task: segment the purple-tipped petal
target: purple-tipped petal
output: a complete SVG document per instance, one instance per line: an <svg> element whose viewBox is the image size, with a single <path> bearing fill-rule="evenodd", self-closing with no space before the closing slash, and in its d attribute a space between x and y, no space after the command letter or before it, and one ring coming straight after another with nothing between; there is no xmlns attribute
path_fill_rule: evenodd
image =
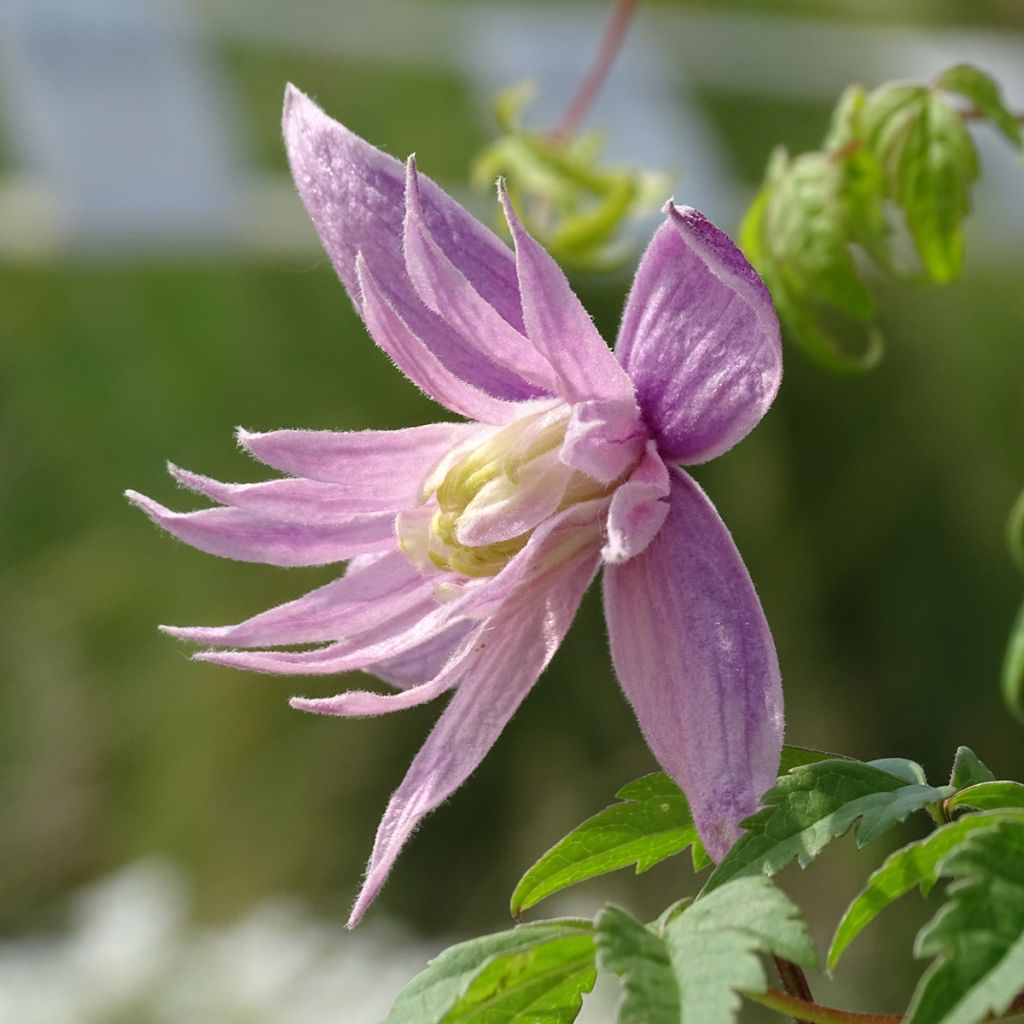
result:
<svg viewBox="0 0 1024 1024"><path fill-rule="evenodd" d="M486 357L420 300L407 273L402 249L405 176L405 167L328 117L307 97L290 85L286 91L283 115L284 139L295 183L329 257L358 310L360 298L355 269L356 254L362 251L389 303L408 326L454 374L495 396L513 401L536 396L541 392L514 372ZM421 177L420 187L424 221L448 258L469 280L475 289L513 328L522 329L515 264L508 248L427 177Z"/></svg>
<svg viewBox="0 0 1024 1024"><path fill-rule="evenodd" d="M399 550L370 558L360 564L351 564L346 575L301 597L254 616L238 624L219 627L160 627L163 631L182 640L214 646L261 647L334 641L354 636L419 603L430 590L432 584L423 578Z"/></svg>
<svg viewBox="0 0 1024 1024"><path fill-rule="evenodd" d="M670 481L668 470L658 453L656 442L650 441L644 457L626 482L616 489L611 501L607 522L607 540L601 554L605 562L615 564L627 561L644 551L664 524L669 511L668 500Z"/></svg>
<svg viewBox="0 0 1024 1024"><path fill-rule="evenodd" d="M372 513L352 516L347 522L327 526L266 519L232 508L215 508L186 513L172 512L153 500L133 491L127 491L126 496L158 525L179 539L202 551L226 558L282 566L312 566L343 561L359 554L382 551L394 545L394 515L389 513Z"/></svg>
<svg viewBox="0 0 1024 1024"><path fill-rule="evenodd" d="M563 462L606 485L619 478L637 462L643 453L647 437L636 403L631 400L601 400L579 403L573 406L560 457Z"/></svg>
<svg viewBox="0 0 1024 1024"><path fill-rule="evenodd" d="M514 371L543 390L552 392L556 386L552 367L523 334L511 326L475 289L467 278L446 255L430 234L425 222L420 195L419 180L414 158L410 157L407 164L404 251L410 279L423 302L493 361Z"/></svg>
<svg viewBox="0 0 1024 1024"><path fill-rule="evenodd" d="M451 448L467 440L482 429L477 424L435 423L400 430L343 432L290 429L261 433L238 430L238 443L263 463L280 472L339 485L340 492L363 502L367 511L411 507L421 500L421 485L432 469Z"/></svg>
<svg viewBox="0 0 1024 1024"><path fill-rule="evenodd" d="M401 371L430 397L445 407L470 419L488 423L505 423L515 415L516 404L496 398L458 378L413 333L388 303L360 253L356 262L356 271L361 293L364 318L371 337L392 359Z"/></svg>
<svg viewBox="0 0 1024 1024"><path fill-rule="evenodd" d="M615 353L636 384L637 401L665 459L693 464L718 456L744 437L762 417L778 391L782 371L779 326L769 295L759 277L730 239L694 209L668 206L668 218L657 231L639 266L625 310Z"/></svg>
<svg viewBox="0 0 1024 1024"><path fill-rule="evenodd" d="M573 291L561 269L544 248L529 235L518 220L503 183L499 187L499 194L515 245L517 270L527 337L552 366L556 374L558 393L571 403L595 399L627 399L633 396L633 384L601 337L588 314Z"/></svg>
<svg viewBox="0 0 1024 1024"><path fill-rule="evenodd" d="M633 707L649 747L663 767L685 790L703 843L714 860L720 860L739 835L738 823L757 808L760 797L776 778L782 742L783 720L780 674L772 638L754 587L728 532L709 500L692 480L679 470L672 470L669 519L644 552L626 563L605 569L604 598L614 664L625 693Z"/></svg>
<svg viewBox="0 0 1024 1024"><path fill-rule="evenodd" d="M558 648L597 566L594 556L580 557L564 565L556 584L546 592L524 594L495 615L475 646L473 661L467 666L452 701L445 710L390 801L380 824L363 886L347 924L356 925L381 888L404 843L424 817L446 800L480 763Z"/></svg>
<svg viewBox="0 0 1024 1024"><path fill-rule="evenodd" d="M314 480L289 478L247 484L225 483L188 471L169 463L168 470L181 485L214 501L266 518L329 525L348 522L356 513L387 512L396 516L398 508L374 509L374 500L360 497L349 487Z"/></svg>
<svg viewBox="0 0 1024 1024"><path fill-rule="evenodd" d="M477 626L473 635L464 637L457 651L431 679L396 694L382 694L370 691L349 691L325 698L312 698L294 697L289 702L293 708L319 714L344 717L370 717L421 705L435 699L455 687L464 675L473 656L483 626Z"/></svg>

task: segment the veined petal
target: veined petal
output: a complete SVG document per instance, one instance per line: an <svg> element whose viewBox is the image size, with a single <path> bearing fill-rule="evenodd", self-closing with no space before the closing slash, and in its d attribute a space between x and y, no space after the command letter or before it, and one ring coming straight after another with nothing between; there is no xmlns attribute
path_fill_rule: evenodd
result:
<svg viewBox="0 0 1024 1024"><path fill-rule="evenodd" d="M628 480L616 489L611 501L607 522L607 540L601 554L607 563L623 563L644 551L664 524L669 510L668 500L670 480L666 465L659 456L656 443L650 440L643 458Z"/></svg>
<svg viewBox="0 0 1024 1024"><path fill-rule="evenodd" d="M782 742L783 718L780 674L772 638L754 587L728 532L709 500L692 480L679 470L672 470L669 519L645 551L624 564L607 566L604 579L605 608L615 669L651 750L662 766L685 790L703 843L714 860L720 860L741 832L737 824L757 808L760 797L776 778Z"/></svg>
<svg viewBox="0 0 1024 1024"><path fill-rule="evenodd" d="M289 702L293 708L314 713L345 717L369 717L417 706L435 699L458 684L466 670L484 626L479 624L471 635L463 637L458 649L432 678L396 694L382 694L370 691L349 691L325 698L312 698L294 697Z"/></svg>
<svg viewBox="0 0 1024 1024"><path fill-rule="evenodd" d="M577 403L573 406L560 457L563 462L602 483L610 483L623 475L642 455L647 437L635 400L600 400Z"/></svg>
<svg viewBox="0 0 1024 1024"><path fill-rule="evenodd" d="M451 261L431 235L424 219L417 171L414 156L408 159L405 196L404 249L408 274L419 296L428 307L475 344L478 349L499 364L513 370L528 381L549 392L555 390L555 379L551 366L523 334L510 325L476 290L461 270Z"/></svg>
<svg viewBox="0 0 1024 1024"><path fill-rule="evenodd" d="M396 516L398 509L375 509L373 499L362 498L349 487L307 479L286 478L247 484L222 482L182 469L168 462L168 471L181 485L214 501L267 518L329 525L348 521L356 514L371 512L388 512Z"/></svg>
<svg viewBox="0 0 1024 1024"><path fill-rule="evenodd" d="M355 269L356 254L362 251L391 306L408 326L455 375L496 396L513 401L538 395L538 390L513 371L490 360L419 299L408 276L402 249L405 175L404 165L372 146L323 113L310 99L290 85L286 91L283 116L284 139L295 183L329 257L358 310L362 311ZM424 220L443 251L482 296L513 328L523 328L514 260L507 246L425 176L420 184Z"/></svg>
<svg viewBox="0 0 1024 1024"><path fill-rule="evenodd" d="M668 217L656 233L640 263L624 313L615 353L636 384L637 398L646 423L658 441L663 458L695 465L722 453L744 437L761 418L778 392L782 371L779 327L770 297L760 278L729 238L694 209L668 205Z"/></svg>
<svg viewBox="0 0 1024 1024"><path fill-rule="evenodd" d="M571 403L593 399L627 399L633 396L633 384L600 335L560 268L547 251L526 232L515 213L503 183L500 183L499 194L515 245L517 270L527 337L552 366L556 374L558 394Z"/></svg>
<svg viewBox="0 0 1024 1024"><path fill-rule="evenodd" d="M447 408L470 419L488 423L504 423L516 415L516 404L497 398L459 379L409 328L388 303L362 256L357 254L356 271L367 329L375 341L393 360L406 376L429 396Z"/></svg>
<svg viewBox="0 0 1024 1024"><path fill-rule="evenodd" d="M291 601L256 615L238 624L219 627L160 627L164 632L183 640L216 646L261 647L334 641L353 636L420 602L431 589L431 583L423 578L399 550L369 557L361 563L352 562L344 576Z"/></svg>
<svg viewBox="0 0 1024 1024"><path fill-rule="evenodd" d="M463 638L476 624L468 619L453 623L419 645L395 657L375 662L371 670L373 675L394 686L402 689L423 683L435 676L454 653Z"/></svg>
<svg viewBox="0 0 1024 1024"><path fill-rule="evenodd" d="M420 491L423 481L448 451L484 429L475 424L457 423L436 423L399 430L342 432L291 429L260 433L238 430L238 443L263 463L281 472L338 485L339 491L363 502L367 511L411 507L421 500Z"/></svg>
<svg viewBox="0 0 1024 1024"><path fill-rule="evenodd" d="M355 926L378 893L401 849L421 820L450 796L480 763L561 643L597 565L594 555L584 555L565 565L557 583L545 592L523 594L521 599L509 602L490 622L473 649L474 658L464 671L458 689L391 799L380 824L362 889L347 924Z"/></svg>
<svg viewBox="0 0 1024 1024"><path fill-rule="evenodd" d="M346 522L328 525L296 523L264 518L233 508L214 508L185 513L172 512L153 500L133 491L127 491L126 496L158 525L179 539L202 551L227 558L283 566L308 566L344 561L358 554L381 551L395 545L394 514L385 512L354 515Z"/></svg>

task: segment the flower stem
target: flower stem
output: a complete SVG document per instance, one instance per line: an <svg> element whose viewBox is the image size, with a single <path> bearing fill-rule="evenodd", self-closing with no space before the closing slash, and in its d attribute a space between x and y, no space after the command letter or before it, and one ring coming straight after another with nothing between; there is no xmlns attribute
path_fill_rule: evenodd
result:
<svg viewBox="0 0 1024 1024"><path fill-rule="evenodd" d="M904 1019L902 1015L864 1013L839 1009L820 1005L775 989L769 989L761 993L748 992L742 993L749 999L778 1012L812 1024L900 1024Z"/></svg>
<svg viewBox="0 0 1024 1024"><path fill-rule="evenodd" d="M780 979L786 992L790 995L809 1003L813 1002L813 995L808 981L801 967L794 963L778 956L772 955ZM797 1016L794 1020L794 1024L810 1024L805 1020Z"/></svg>
<svg viewBox="0 0 1024 1024"><path fill-rule="evenodd" d="M596 57L580 87L559 124L551 133L553 139L565 139L576 132L601 88L624 41L631 19L639 0L617 0L616 5Z"/></svg>

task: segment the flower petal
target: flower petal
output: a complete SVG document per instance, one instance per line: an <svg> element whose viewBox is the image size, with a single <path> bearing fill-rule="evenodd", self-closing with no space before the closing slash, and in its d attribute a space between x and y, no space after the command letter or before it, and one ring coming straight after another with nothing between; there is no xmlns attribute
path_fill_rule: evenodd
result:
<svg viewBox="0 0 1024 1024"><path fill-rule="evenodd" d="M353 636L420 602L432 585L420 575L400 551L395 550L382 555L370 556L358 565L354 560L345 575L299 598L256 615L238 624L219 627L160 627L165 632L182 640L216 646L259 647L324 642Z"/></svg>
<svg viewBox="0 0 1024 1024"><path fill-rule="evenodd" d="M263 433L252 433L238 428L238 443L263 463L281 472L339 485L340 492L364 502L366 511L411 507L421 501L420 486L433 468L451 448L469 439L481 429L477 424L436 423L399 430L343 432L304 430L281 430Z"/></svg>
<svg viewBox="0 0 1024 1024"><path fill-rule="evenodd" d="M373 500L352 493L351 487L307 479L288 478L245 484L225 483L182 469L168 462L168 471L181 485L214 501L267 518L289 521L328 524L344 523L352 518L354 514L373 512L389 512L394 516L399 509L375 509Z"/></svg>
<svg viewBox="0 0 1024 1024"><path fill-rule="evenodd" d="M463 637L458 649L431 679L395 694L382 694L370 691L349 691L325 698L312 698L294 697L289 702L293 708L319 714L346 717L370 717L421 705L435 699L456 686L465 673L484 626L478 625L473 634Z"/></svg>
<svg viewBox="0 0 1024 1024"><path fill-rule="evenodd" d="M600 400L577 403L573 406L560 457L563 462L602 483L608 484L622 476L642 455L647 437L637 405L633 399L625 400Z"/></svg>
<svg viewBox="0 0 1024 1024"><path fill-rule="evenodd" d="M308 566L344 561L358 554L386 550L394 545L394 514L385 512L354 515L346 522L328 525L287 522L262 518L234 508L215 508L186 513L177 513L134 491L127 491L125 495L157 524L179 539L200 550L223 557L280 566Z"/></svg>
<svg viewBox="0 0 1024 1024"><path fill-rule="evenodd" d="M515 245L516 261L526 333L531 342L553 367L557 376L558 393L570 403L592 399L627 399L633 396L633 384L602 338L559 267L545 249L526 232L514 211L505 186L500 183L499 194Z"/></svg>
<svg viewBox="0 0 1024 1024"><path fill-rule="evenodd" d="M557 583L546 592L530 592L509 603L488 622L488 627L474 647L474 659L467 667L450 705L446 708L389 803L378 830L364 884L350 916L349 927L356 925L383 885L400 850L422 819L450 796L480 763L560 645L598 563L592 555L585 555L564 566Z"/></svg>
<svg viewBox="0 0 1024 1024"><path fill-rule="evenodd" d="M514 372L495 363L421 302L409 279L402 250L405 174L404 166L325 115L310 99L290 85L286 91L283 115L284 139L295 183L327 253L357 308L360 300L355 270L356 253L362 251L377 280L381 282L388 302L410 328L454 374L497 397L514 400L535 396L540 392ZM428 178L420 179L424 218L438 244L479 293L513 328L523 328L513 257L506 246Z"/></svg>
<svg viewBox="0 0 1024 1024"><path fill-rule="evenodd" d="M738 823L755 810L762 794L774 781L778 768L783 732L782 693L777 659L772 638L754 587L728 532L709 500L692 480L679 470L672 470L669 519L645 552L625 563L606 567L604 590L606 613L616 671L648 744L661 765L685 790L703 843L712 857L719 861L739 834Z"/></svg>
<svg viewBox="0 0 1024 1024"><path fill-rule="evenodd" d="M388 354L407 377L430 397L445 407L470 419L490 423L504 423L515 415L517 404L496 398L458 378L413 333L388 303L362 256L357 254L356 271L367 329L376 343Z"/></svg>
<svg viewBox="0 0 1024 1024"><path fill-rule="evenodd" d="M464 274L447 256L431 235L424 219L417 171L414 156L408 159L405 196L404 249L407 270L414 287L424 303L465 337L473 340L477 348L499 364L513 370L528 381L549 392L555 390L555 379L551 366L523 334L510 325L476 290Z"/></svg>
<svg viewBox="0 0 1024 1024"><path fill-rule="evenodd" d="M471 621L457 621L417 646L393 658L376 661L371 670L373 675L394 686L402 689L425 682L435 676L454 653L462 639L476 624Z"/></svg>
<svg viewBox="0 0 1024 1024"><path fill-rule="evenodd" d="M730 239L694 209L668 205L668 217L656 233L640 263L624 313L615 353L636 384L637 398L647 424L658 441L663 458L695 465L722 453L746 435L769 408L781 381L781 347L778 323L770 297L759 277Z"/></svg>
<svg viewBox="0 0 1024 1024"><path fill-rule="evenodd" d="M656 442L650 441L643 459L626 482L616 489L611 501L607 522L607 541L602 551L604 561L610 563L622 563L641 553L652 541L664 523L669 511L668 498L670 483L668 470L658 453Z"/></svg>

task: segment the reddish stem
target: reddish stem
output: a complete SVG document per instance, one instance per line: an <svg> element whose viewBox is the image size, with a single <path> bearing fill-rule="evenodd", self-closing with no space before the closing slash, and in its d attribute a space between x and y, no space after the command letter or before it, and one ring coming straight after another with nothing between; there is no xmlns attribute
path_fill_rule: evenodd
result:
<svg viewBox="0 0 1024 1024"><path fill-rule="evenodd" d="M553 139L563 139L574 134L589 110L608 75L614 61L623 44L631 19L639 0L618 0L608 25L599 50L589 71L558 126L550 133Z"/></svg>

